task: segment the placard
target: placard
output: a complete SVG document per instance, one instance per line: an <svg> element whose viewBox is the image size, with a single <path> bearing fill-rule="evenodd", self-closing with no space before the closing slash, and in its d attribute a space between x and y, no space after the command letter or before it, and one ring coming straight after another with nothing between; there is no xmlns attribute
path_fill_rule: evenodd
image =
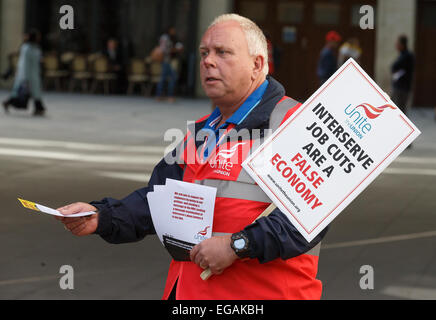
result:
<svg viewBox="0 0 436 320"><path fill-rule="evenodd" d="M243 167L300 232L309 242L320 232L389 165L420 133L414 125L353 59L349 60L325 83L255 151L244 161Z"/></svg>

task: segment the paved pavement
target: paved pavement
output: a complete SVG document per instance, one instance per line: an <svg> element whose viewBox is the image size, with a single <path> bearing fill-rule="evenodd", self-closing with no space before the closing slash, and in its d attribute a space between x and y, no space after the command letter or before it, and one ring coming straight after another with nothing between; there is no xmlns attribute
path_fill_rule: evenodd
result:
<svg viewBox="0 0 436 320"><path fill-rule="evenodd" d="M15 198L19 197L55 207L74 201L89 201L108 196L119 198L145 185L154 165L161 157L170 142L163 139L167 128L186 128L186 119L196 119L208 112L210 106L207 100L180 99L175 104L161 103L141 97L106 96L50 93L45 98L49 114L44 118L32 118L28 112L14 112L7 116L0 113L0 198L2 207L0 214L0 299L157 299L161 297L170 258L155 236L151 236L138 243L115 245L107 244L97 236L78 238L65 231L59 223L50 217L36 214L20 207ZM436 125L430 110L413 110L410 117L423 132L411 149L407 150L348 207L335 221L324 241L321 253L318 276L324 283L323 299L436 299L436 198L433 194L436 189ZM61 290L59 286L60 275L59 270L62 265L70 265L75 269L74 290ZM359 283L364 274L359 273L361 266L371 265L374 275L374 289L361 290ZM0 100L6 98L7 92L0 90Z"/></svg>

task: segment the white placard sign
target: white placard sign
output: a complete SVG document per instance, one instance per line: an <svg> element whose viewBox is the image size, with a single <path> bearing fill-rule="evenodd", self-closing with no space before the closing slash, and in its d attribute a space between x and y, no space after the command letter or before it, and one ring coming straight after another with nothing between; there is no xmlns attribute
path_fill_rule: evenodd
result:
<svg viewBox="0 0 436 320"><path fill-rule="evenodd" d="M349 60L325 83L255 151L244 161L243 167L252 177L277 206L289 219L297 229L309 242L320 232L362 191L421 133L390 99L353 59Z"/></svg>

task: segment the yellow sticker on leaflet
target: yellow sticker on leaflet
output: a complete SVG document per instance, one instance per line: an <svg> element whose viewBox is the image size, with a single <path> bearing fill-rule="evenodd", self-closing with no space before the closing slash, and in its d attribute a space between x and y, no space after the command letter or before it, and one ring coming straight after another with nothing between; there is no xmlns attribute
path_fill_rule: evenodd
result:
<svg viewBox="0 0 436 320"><path fill-rule="evenodd" d="M37 208L36 203L29 201L18 198L18 199L24 207L30 209L38 211L41 211Z"/></svg>

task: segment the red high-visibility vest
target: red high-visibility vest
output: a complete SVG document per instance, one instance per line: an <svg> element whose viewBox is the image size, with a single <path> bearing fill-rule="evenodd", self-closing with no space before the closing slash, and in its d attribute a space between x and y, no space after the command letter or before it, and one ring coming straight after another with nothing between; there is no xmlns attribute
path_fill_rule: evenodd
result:
<svg viewBox="0 0 436 320"><path fill-rule="evenodd" d="M172 289L177 281L176 294L176 299L180 300L189 299L321 299L322 283L316 279L320 243L307 253L287 260L277 259L263 264L259 263L257 259L237 260L220 275L215 275L205 281L199 277L203 270L193 262L171 261L163 298L168 299ZM208 161L201 163L192 152L197 153L195 145L195 139L192 132L188 132L184 142L186 146L182 156L184 161L184 181L210 186L217 187L213 226L213 235L229 234L240 231L253 222L271 202L269 198L246 172L242 169L241 165L256 142L255 140L231 140L222 145L209 156L216 161ZM298 108L301 104L285 96L275 107L270 117L270 127L274 130Z"/></svg>

